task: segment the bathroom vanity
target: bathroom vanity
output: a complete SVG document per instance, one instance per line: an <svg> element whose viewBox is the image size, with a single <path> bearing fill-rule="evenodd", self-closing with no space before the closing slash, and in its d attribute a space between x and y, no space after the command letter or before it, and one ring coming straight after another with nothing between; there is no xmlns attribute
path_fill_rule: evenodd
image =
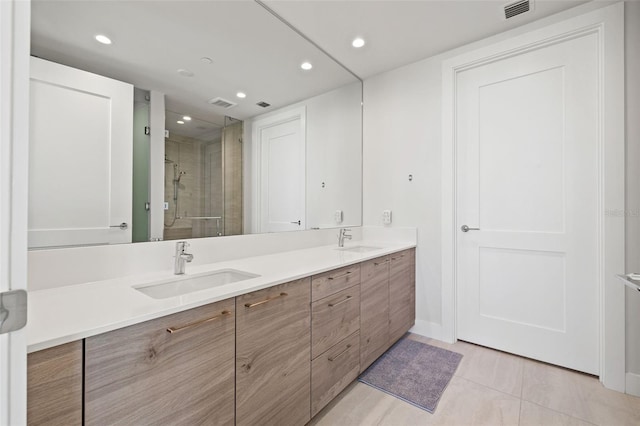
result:
<svg viewBox="0 0 640 426"><path fill-rule="evenodd" d="M258 276L207 290L156 299L137 290L135 280L125 279L94 283L36 292L35 304L43 303L47 297L53 299L62 291L67 298L75 291L78 298L92 285L94 294L107 294L110 288L121 301L133 317L127 317L122 307L105 323L85 330L65 328L64 323L73 319L73 313L67 312L61 318L62 330L42 332L40 341L31 341L29 357L28 424L190 424L195 423L241 425L268 424L305 424L407 331L415 321L415 250L412 245L395 243L387 246L319 247L210 265L212 270L232 268L253 273ZM78 316L94 306L98 319L101 315L99 298L76 307ZM136 301L140 300L156 306L156 312L136 315ZM61 310L73 309L72 302ZM31 329L44 325L36 322Z"/></svg>

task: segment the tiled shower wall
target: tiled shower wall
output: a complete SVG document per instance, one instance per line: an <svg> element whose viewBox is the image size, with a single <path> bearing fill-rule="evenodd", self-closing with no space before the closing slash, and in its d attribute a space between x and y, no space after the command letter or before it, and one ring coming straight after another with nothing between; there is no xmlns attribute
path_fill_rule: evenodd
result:
<svg viewBox="0 0 640 426"><path fill-rule="evenodd" d="M221 140L203 141L187 137L173 135L165 140L165 153L167 158L175 163L165 163L165 202L169 202L169 207L164 216L165 224L164 240L211 236L216 236L216 222L187 219L177 219L173 225L168 227L173 221L175 205L173 179L180 172L186 172L180 179L178 194L178 217L201 216L220 216L222 207L222 177ZM177 172L173 172L177 164Z"/></svg>

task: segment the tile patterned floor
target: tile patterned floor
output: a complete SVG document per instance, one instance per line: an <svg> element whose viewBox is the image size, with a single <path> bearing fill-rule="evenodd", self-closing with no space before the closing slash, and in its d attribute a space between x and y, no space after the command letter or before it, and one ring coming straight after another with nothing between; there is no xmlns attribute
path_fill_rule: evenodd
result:
<svg viewBox="0 0 640 426"><path fill-rule="evenodd" d="M328 406L314 418L311 424L321 426L375 425L396 426L431 425L500 425L545 426L562 425L573 426L592 425L615 426L640 426L640 398L605 389L594 377L460 341L452 345L415 335L408 335L413 339L461 353L464 357L455 375L444 393L434 415L361 383L353 383Z"/></svg>

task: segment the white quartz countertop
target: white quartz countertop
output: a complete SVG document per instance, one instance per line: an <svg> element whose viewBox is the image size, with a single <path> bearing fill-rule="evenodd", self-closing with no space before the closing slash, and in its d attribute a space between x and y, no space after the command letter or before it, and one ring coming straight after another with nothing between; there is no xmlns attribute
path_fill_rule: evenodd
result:
<svg viewBox="0 0 640 426"><path fill-rule="evenodd" d="M414 243L360 240L345 244L345 248L356 246L368 246L381 248L363 253L338 250L336 245L318 247L195 266L187 264L187 276L225 269L233 269L260 275L258 277L165 299L153 299L132 287L164 281L175 276L172 269L146 274L30 292L27 331L29 352L37 351L178 312L327 271L415 247Z"/></svg>

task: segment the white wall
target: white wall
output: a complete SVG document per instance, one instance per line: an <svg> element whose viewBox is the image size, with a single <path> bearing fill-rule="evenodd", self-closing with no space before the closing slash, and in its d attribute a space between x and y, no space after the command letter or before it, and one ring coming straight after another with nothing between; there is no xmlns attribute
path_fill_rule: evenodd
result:
<svg viewBox="0 0 640 426"><path fill-rule="evenodd" d="M344 211L344 226L357 226L361 224L362 134L361 120L362 112L361 104L362 86L360 82L356 82L298 103L281 108L245 121L244 154L244 201L245 209L244 226L245 232L251 232L252 192L251 184L253 177L251 166L251 121L263 118L302 106L306 106L306 218L307 228L323 228L341 226L334 221L334 211L339 209ZM322 181L326 185L322 189Z"/></svg>
<svg viewBox="0 0 640 426"><path fill-rule="evenodd" d="M520 28L364 80L364 179L363 200L364 206L363 225L381 225L381 213L383 209L393 209L393 226L414 226L418 228L416 311L417 320L415 330L436 338L440 337L441 311L440 195L441 151L441 67L444 59L589 11L603 5L592 2ZM638 87L640 83L640 3L627 1L626 24L627 119L627 207L633 209L627 221L627 270L640 271L640 160L640 111ZM640 373L640 295L630 293L627 298L627 369ZM408 181L407 174L413 174L413 182Z"/></svg>

